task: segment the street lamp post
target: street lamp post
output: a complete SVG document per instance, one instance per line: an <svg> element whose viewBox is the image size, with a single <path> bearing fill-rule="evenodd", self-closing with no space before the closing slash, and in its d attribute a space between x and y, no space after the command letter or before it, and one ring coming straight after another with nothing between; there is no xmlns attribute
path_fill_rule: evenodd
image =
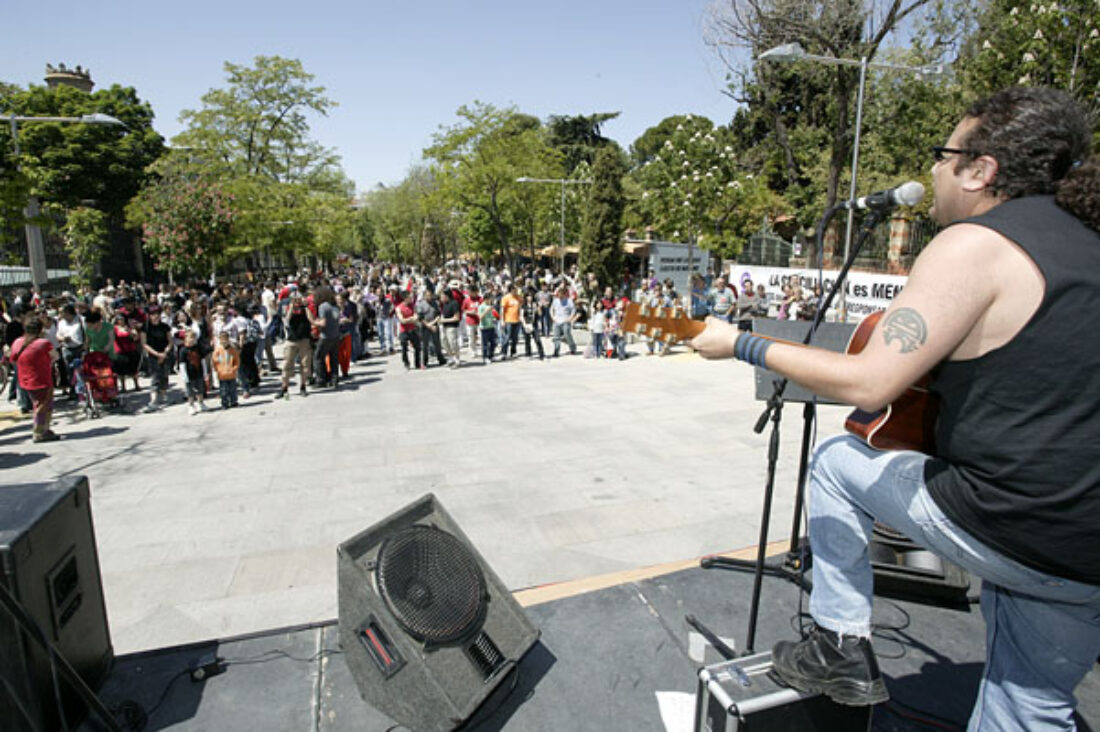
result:
<svg viewBox="0 0 1100 732"><path fill-rule="evenodd" d="M860 70L853 148L849 200L855 200L857 189L857 179L866 75L868 68L910 72L922 76L937 76L945 74L945 67L941 64L917 67L881 62L869 62L866 56L856 60L807 53L796 41L769 49L758 56L759 60L782 62L813 61L830 65L847 66L858 66ZM848 259L852 239L854 216L854 208L849 208L848 212L844 251L844 261ZM839 294L839 306L842 320L846 320L846 294L843 289Z"/></svg>
<svg viewBox="0 0 1100 732"><path fill-rule="evenodd" d="M533 178L524 176L516 179L516 182L523 183L552 183L561 185L561 209L560 232L560 268L563 276L565 272L565 186L571 184L591 184L592 180L580 179L553 179Z"/></svg>
<svg viewBox="0 0 1100 732"><path fill-rule="evenodd" d="M41 289L48 281L48 273L45 258L44 245L40 227L34 221L40 213L37 197L31 194L25 209L26 222L25 227L32 286ZM13 113L8 115L17 166L21 154L18 141L18 123L46 122L61 123L125 125L118 119L102 113L89 114L78 117L36 117L18 116Z"/></svg>

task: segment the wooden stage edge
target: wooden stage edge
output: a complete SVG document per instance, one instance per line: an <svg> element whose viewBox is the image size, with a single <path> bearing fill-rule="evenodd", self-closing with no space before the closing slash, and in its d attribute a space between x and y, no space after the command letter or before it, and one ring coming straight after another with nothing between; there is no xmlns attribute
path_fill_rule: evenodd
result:
<svg viewBox="0 0 1100 732"><path fill-rule="evenodd" d="M702 557L626 570L567 581L543 585L515 591L513 595L521 607L528 607L642 580L664 575L698 566ZM751 560L756 558L758 547L754 546L722 553L703 555L707 557L711 556ZM765 556L770 557L783 552L789 544L789 539L769 543L766 548Z"/></svg>

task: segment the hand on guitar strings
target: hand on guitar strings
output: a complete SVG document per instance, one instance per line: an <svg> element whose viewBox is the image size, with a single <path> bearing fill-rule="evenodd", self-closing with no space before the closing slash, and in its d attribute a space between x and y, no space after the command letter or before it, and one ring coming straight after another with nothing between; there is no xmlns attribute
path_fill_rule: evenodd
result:
<svg viewBox="0 0 1100 732"><path fill-rule="evenodd" d="M734 344L739 333L737 326L710 315L705 322L706 328L695 337L688 342L688 346L707 359L727 359L733 357Z"/></svg>

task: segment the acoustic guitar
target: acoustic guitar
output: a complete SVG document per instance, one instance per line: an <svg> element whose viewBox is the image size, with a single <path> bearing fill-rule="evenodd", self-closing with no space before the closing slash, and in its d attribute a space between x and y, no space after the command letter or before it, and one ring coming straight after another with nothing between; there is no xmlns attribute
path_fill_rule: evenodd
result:
<svg viewBox="0 0 1100 732"><path fill-rule="evenodd" d="M882 410L870 412L855 408L844 421L846 430L862 439L871 447L882 450L915 450L928 454L935 454L934 429L940 400L928 389L929 377L925 375ZM668 345L692 339L705 329L705 323L688 317L682 308L652 308L636 303L629 303L624 312L623 331L647 336ZM854 355L863 351L885 311L878 311L861 320L844 351ZM772 338L776 341L796 345L802 344Z"/></svg>

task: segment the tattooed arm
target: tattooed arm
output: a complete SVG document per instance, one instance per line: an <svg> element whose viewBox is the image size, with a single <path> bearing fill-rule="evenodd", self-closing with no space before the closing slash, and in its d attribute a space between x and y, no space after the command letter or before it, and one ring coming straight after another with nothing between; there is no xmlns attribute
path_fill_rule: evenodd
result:
<svg viewBox="0 0 1100 732"><path fill-rule="evenodd" d="M941 361L981 336L990 323L989 314L995 303L1013 297L1006 289L1004 272L1017 264L1010 260L1019 256L1014 246L990 230L970 224L960 224L947 228L928 245L914 264L907 285L890 306L864 350L858 356L775 343L767 349L766 366L818 393L871 411L885 406ZM708 329L691 343L706 358L731 357L736 333L734 328L723 328L724 323L708 321Z"/></svg>

